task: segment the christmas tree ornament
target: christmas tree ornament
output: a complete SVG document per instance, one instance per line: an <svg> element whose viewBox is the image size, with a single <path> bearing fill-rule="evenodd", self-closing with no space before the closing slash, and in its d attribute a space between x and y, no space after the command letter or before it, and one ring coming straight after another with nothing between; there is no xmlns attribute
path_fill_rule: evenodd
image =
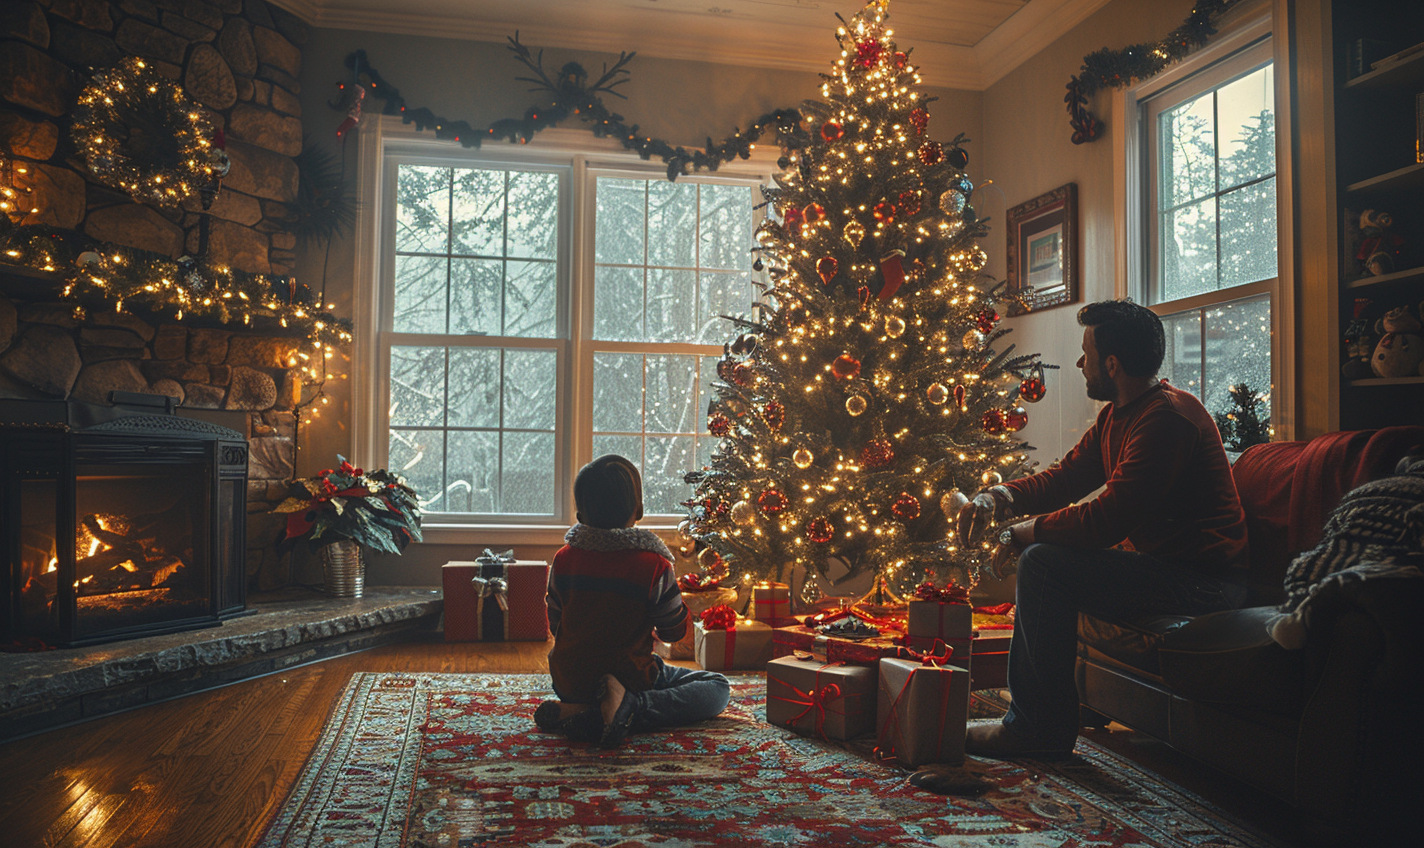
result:
<svg viewBox="0 0 1424 848"><path fill-rule="evenodd" d="M887 315L885 321L885 330L886 336L893 339L901 337L905 331L907 327L905 320L898 315Z"/></svg>
<svg viewBox="0 0 1424 848"><path fill-rule="evenodd" d="M901 493L892 504L892 511L895 516L904 521L912 521L918 518L921 512L921 503L914 495L907 493Z"/></svg>
<svg viewBox="0 0 1424 848"><path fill-rule="evenodd" d="M984 472L981 476L981 482L986 486L1000 485L1003 481L1002 475L996 470L991 469Z"/></svg>
<svg viewBox="0 0 1424 848"><path fill-rule="evenodd" d="M754 260L752 266L754 271L760 272L765 269L765 265L761 258L757 256Z"/></svg>
<svg viewBox="0 0 1424 848"><path fill-rule="evenodd" d="M786 411L784 405L778 401L774 400L768 400L762 409L762 418L773 432L779 431L785 421Z"/></svg>
<svg viewBox="0 0 1424 848"><path fill-rule="evenodd" d="M749 355L755 352L760 343L760 336L753 333L743 333L736 338L731 345L731 353L741 356Z"/></svg>
<svg viewBox="0 0 1424 848"><path fill-rule="evenodd" d="M725 382L729 383L733 383L732 372L735 363L727 359L719 359L716 364L716 373L718 378Z"/></svg>
<svg viewBox="0 0 1424 848"><path fill-rule="evenodd" d="M904 251L894 250L881 258L880 267L884 284L879 294L879 299L883 302L892 298L905 281L905 274L903 266Z"/></svg>
<svg viewBox="0 0 1424 848"><path fill-rule="evenodd" d="M857 292L859 303L862 309L866 309L868 307L872 297L869 287L863 285L857 288Z"/></svg>
<svg viewBox="0 0 1424 848"><path fill-rule="evenodd" d="M918 214L921 208L921 196L919 191L906 191L900 193L898 197L900 207L903 214L907 216L912 216Z"/></svg>
<svg viewBox="0 0 1424 848"><path fill-rule="evenodd" d="M843 353L833 361L831 369L833 374L840 379L852 379L859 375L861 368L861 361L847 354Z"/></svg>
<svg viewBox="0 0 1424 848"><path fill-rule="evenodd" d="M691 523L689 520L684 520L679 523L677 527L678 536L680 540L685 541L692 540Z"/></svg>
<svg viewBox="0 0 1424 848"><path fill-rule="evenodd" d="M968 503L968 498L956 487L941 496L940 507L942 514L952 522L956 519L960 509L963 505Z"/></svg>
<svg viewBox="0 0 1424 848"><path fill-rule="evenodd" d="M962 384L957 384L953 389L953 395L955 399L956 406L963 409L965 405L965 401L967 393L965 386Z"/></svg>
<svg viewBox="0 0 1424 848"><path fill-rule="evenodd" d="M941 194L939 198L939 207L945 214L956 218L961 215L967 205L967 201L964 195L955 189L949 189Z"/></svg>
<svg viewBox="0 0 1424 848"><path fill-rule="evenodd" d="M719 552L710 547L706 547L698 552L697 559L698 564L704 571L724 567L725 563Z"/></svg>
<svg viewBox="0 0 1424 848"><path fill-rule="evenodd" d="M725 499L719 499L715 504L713 511L716 516L720 518L724 518L729 517L731 506Z"/></svg>
<svg viewBox="0 0 1424 848"><path fill-rule="evenodd" d="M886 224L893 223L897 211L895 205L888 202L881 201L873 209L873 215L876 220Z"/></svg>
<svg viewBox="0 0 1424 848"><path fill-rule="evenodd" d="M719 412L711 415L708 419L708 430L711 435L720 438L726 437L729 433L731 429L731 420L724 414Z"/></svg>
<svg viewBox="0 0 1424 848"><path fill-rule="evenodd" d="M804 527L804 531L808 540L814 543L823 544L831 541L834 535L834 528L830 520L823 516L818 516L809 520Z"/></svg>
<svg viewBox="0 0 1424 848"><path fill-rule="evenodd" d="M976 323L980 331L986 334L992 332L1000 318L997 312L993 309L989 307L983 307L976 315Z"/></svg>
<svg viewBox="0 0 1424 848"><path fill-rule="evenodd" d="M884 47L878 39L868 38L856 43L856 54L855 61L857 65L867 68L873 67L880 59L884 51Z"/></svg>
<svg viewBox="0 0 1424 848"><path fill-rule="evenodd" d="M947 152L947 161L955 169L962 170L968 165L969 159L968 153L962 148L958 146L954 146Z"/></svg>
<svg viewBox="0 0 1424 848"><path fill-rule="evenodd" d="M940 143L933 141L926 141L917 149L917 156L924 165L929 166L933 166L941 163L944 159L944 152Z"/></svg>
<svg viewBox="0 0 1424 848"><path fill-rule="evenodd" d="M796 207L788 207L782 211L784 227L788 230L793 230L798 227L803 223L803 214L801 209Z"/></svg>
<svg viewBox="0 0 1424 848"><path fill-rule="evenodd" d="M816 267L817 272L823 281L823 283L828 285L835 276L839 266L838 260L834 257L826 256L818 260Z"/></svg>
<svg viewBox="0 0 1424 848"><path fill-rule="evenodd" d="M885 467L893 464L895 456L892 444L887 439L881 438L869 440L861 451L861 463L868 468L876 469Z"/></svg>
<svg viewBox="0 0 1424 848"><path fill-rule="evenodd" d="M811 451L803 447L795 450L792 455L792 461L795 466L800 469L805 469L813 465L814 457Z"/></svg>
<svg viewBox="0 0 1424 848"><path fill-rule="evenodd" d="M987 261L987 254L976 245L969 248L957 250L951 253L948 258L951 266L959 276L967 276L978 273L983 268Z"/></svg>
<svg viewBox="0 0 1424 848"><path fill-rule="evenodd" d="M731 369L732 382L739 386L744 387L748 386L754 379L754 368L749 362L737 362Z"/></svg>
<svg viewBox="0 0 1424 848"><path fill-rule="evenodd" d="M846 398L845 406L847 413L854 417L861 415L868 409L868 401L862 394L853 394Z"/></svg>
<svg viewBox="0 0 1424 848"><path fill-rule="evenodd" d="M986 335L977 329L971 329L965 332L961 340L961 344L964 350L968 352L974 352L979 350L984 344L986 340Z"/></svg>
<svg viewBox="0 0 1424 848"><path fill-rule="evenodd" d="M91 272L97 269L101 262L101 255L94 251L82 251L76 258L75 263L77 267Z"/></svg>
<svg viewBox="0 0 1424 848"><path fill-rule="evenodd" d="M815 569L808 567L798 596L804 608L812 608L824 598L824 594L820 586Z"/></svg>
<svg viewBox="0 0 1424 848"><path fill-rule="evenodd" d="M778 515L786 509L789 503L788 497L779 490L773 488L762 491L757 499L757 504L764 515L771 516Z"/></svg>
<svg viewBox="0 0 1424 848"><path fill-rule="evenodd" d="M738 500L731 508L730 515L732 522L743 527L751 525L756 519L756 512L751 502L746 500Z"/></svg>
<svg viewBox="0 0 1424 848"><path fill-rule="evenodd" d="M904 70L908 64L909 58L908 54L897 50L893 55L893 62L895 67L900 70Z"/></svg>
<svg viewBox="0 0 1424 848"><path fill-rule="evenodd" d="M802 210L802 219L806 225L815 225L825 219L825 208L819 203L813 202L806 205Z"/></svg>
<svg viewBox="0 0 1424 848"><path fill-rule="evenodd" d="M981 418L981 427L986 434L993 435L1001 434L1007 430L1006 414L1004 410L998 408L994 408L984 412Z"/></svg>
<svg viewBox="0 0 1424 848"><path fill-rule="evenodd" d="M844 136L844 128L838 121L830 120L824 123L821 128L820 133L823 139L828 142L834 142L840 139Z"/></svg>
<svg viewBox="0 0 1424 848"><path fill-rule="evenodd" d="M1041 400L1046 394L1046 386L1041 365L1035 367L1028 377L1022 380L1019 387L1019 395L1024 401L1035 403Z"/></svg>
<svg viewBox="0 0 1424 848"><path fill-rule="evenodd" d="M853 249L858 248L866 233L864 226L857 221L853 220L845 225L842 231L843 236Z"/></svg>
<svg viewBox="0 0 1424 848"><path fill-rule="evenodd" d="M1027 426L1029 419L1027 412L1023 407L1015 407L1005 412L1005 422L1007 429L1011 432L1019 432Z"/></svg>
<svg viewBox="0 0 1424 848"><path fill-rule="evenodd" d="M926 393L927 400L932 404L937 406L945 404L948 400L950 396L949 390L943 383L935 382L928 387Z"/></svg>
<svg viewBox="0 0 1424 848"><path fill-rule="evenodd" d="M909 115L909 120L916 129L919 134L925 134L929 120L929 114L924 108L913 108Z"/></svg>

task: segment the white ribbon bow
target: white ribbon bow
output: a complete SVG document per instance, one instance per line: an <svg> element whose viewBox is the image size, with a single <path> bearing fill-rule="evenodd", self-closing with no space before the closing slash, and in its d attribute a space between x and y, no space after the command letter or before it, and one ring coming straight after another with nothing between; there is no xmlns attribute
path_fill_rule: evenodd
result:
<svg viewBox="0 0 1424 848"><path fill-rule="evenodd" d="M470 580L482 602L486 598L494 596L501 610L508 612L508 587L507 580L502 577L487 578L476 576Z"/></svg>

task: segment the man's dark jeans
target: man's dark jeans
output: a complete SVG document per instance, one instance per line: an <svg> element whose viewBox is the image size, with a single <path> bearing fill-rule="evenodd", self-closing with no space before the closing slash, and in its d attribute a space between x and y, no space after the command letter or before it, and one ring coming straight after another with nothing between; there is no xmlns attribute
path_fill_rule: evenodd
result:
<svg viewBox="0 0 1424 848"><path fill-rule="evenodd" d="M1240 607L1245 598L1245 588L1139 552L1080 548L1036 543L1022 552L1018 562L1015 628L1009 656L1008 681L1013 701L1004 723L1016 739L1033 750L1066 752L1072 749L1078 733L1078 696L1075 679L1078 613L1084 612L1109 618L1155 613L1194 615Z"/></svg>

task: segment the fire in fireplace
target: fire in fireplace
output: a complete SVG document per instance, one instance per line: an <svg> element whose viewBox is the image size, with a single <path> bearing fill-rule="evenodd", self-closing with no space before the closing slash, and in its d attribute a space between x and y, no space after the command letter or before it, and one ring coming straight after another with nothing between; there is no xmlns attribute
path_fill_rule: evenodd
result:
<svg viewBox="0 0 1424 848"><path fill-rule="evenodd" d="M38 638L49 644L77 645L213 625L245 609L244 533L247 445L242 435L227 428L174 415L128 414L85 427L79 422L105 408L73 403L0 400L0 537L6 569L3 628L7 639Z"/></svg>

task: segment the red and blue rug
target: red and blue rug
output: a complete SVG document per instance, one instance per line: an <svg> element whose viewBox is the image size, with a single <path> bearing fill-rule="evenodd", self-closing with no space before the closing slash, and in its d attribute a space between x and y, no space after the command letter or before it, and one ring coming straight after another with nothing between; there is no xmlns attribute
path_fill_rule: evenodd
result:
<svg viewBox="0 0 1424 848"><path fill-rule="evenodd" d="M904 772L864 757L859 745L844 747L802 737L764 723L765 679L758 675L734 676L732 704L719 719L678 731L633 736L621 750L604 751L535 730L531 717L536 705L552 696L547 675L361 673L354 675L290 796L266 832L261 847L466 848L473 846L597 846L603 848L787 845L824 846L1012 846L1018 848L1073 846L1275 846L1272 841L1171 784L1083 739L1073 758L1058 764L970 761L969 768L994 786L977 797L943 797L909 786Z"/></svg>

